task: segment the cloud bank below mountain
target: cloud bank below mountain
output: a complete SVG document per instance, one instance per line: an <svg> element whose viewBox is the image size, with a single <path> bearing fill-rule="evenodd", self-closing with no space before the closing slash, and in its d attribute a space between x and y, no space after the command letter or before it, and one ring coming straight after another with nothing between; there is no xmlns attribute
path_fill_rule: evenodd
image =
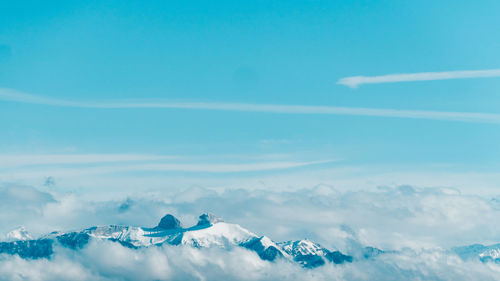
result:
<svg viewBox="0 0 500 281"><path fill-rule="evenodd" d="M462 261L457 256L438 250L429 250L418 252L409 250L396 254L388 254L374 259L339 265L327 265L314 269L304 269L297 265L283 261L271 262L261 260L255 253L238 247L229 251L216 248L202 249L166 246L140 249L130 249L113 242L101 241L94 241L81 251L76 252L61 248L56 250L54 257L50 259L25 260L15 256L0 255L0 275L7 280L176 280L375 280L495 280L500 266L496 264L483 264L477 261Z"/></svg>
<svg viewBox="0 0 500 281"><path fill-rule="evenodd" d="M494 263L482 263L478 261L464 261L447 250L451 247L476 243L496 243L500 227L494 223L500 214L499 198L466 195L455 189L402 186L392 188L382 187L370 190L339 191L330 186L320 185L314 188L288 192L275 192L264 190L231 189L219 191L197 187L174 193L148 193L133 195L114 201L90 201L75 193L57 193L26 186L3 184L0 188L2 196L0 229L3 234L22 224L35 236L54 230L73 230L91 226L113 224L143 226L154 226L165 213L173 213L187 224L192 224L199 213L210 211L231 222L276 240L309 238L329 248L350 252L361 246L374 246L387 251L398 250L369 260L340 265L327 265L310 271L289 263L263 261L255 253L242 249L198 249L166 246L133 250L105 241L94 241L81 251L76 252L57 247L52 259L24 260L14 256L1 255L0 275L10 280L110 280L114 279L133 280L375 280L450 280L495 280L500 266Z"/></svg>

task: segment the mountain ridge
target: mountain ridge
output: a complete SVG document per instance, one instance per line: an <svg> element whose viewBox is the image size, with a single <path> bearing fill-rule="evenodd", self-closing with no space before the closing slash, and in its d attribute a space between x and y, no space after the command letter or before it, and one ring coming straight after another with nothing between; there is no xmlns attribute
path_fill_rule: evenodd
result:
<svg viewBox="0 0 500 281"><path fill-rule="evenodd" d="M11 241L0 242L0 254L4 253L32 259L43 258L49 258L53 253L53 246L57 244L70 249L77 250L84 248L91 240L106 240L120 243L123 247L136 248L167 245L174 246L189 246L199 248L217 247L225 249L230 249L236 247L242 247L254 252L263 260L272 261L283 259L299 263L304 267L311 268L320 266L330 262L336 264L347 262L352 262L353 258L338 251L331 251L309 240L301 240L276 243L266 235L258 235L236 224L228 223L210 213L206 213L199 216L198 224L184 228L179 220L169 213L161 218L157 226L153 227L122 226L118 225L93 226L79 231L63 232L55 231L35 239L28 234L25 228L21 228L11 236ZM20 233L24 235L16 235Z"/></svg>
<svg viewBox="0 0 500 281"><path fill-rule="evenodd" d="M186 246L198 248L216 247L226 249L241 247L254 252L263 260L272 262L278 259L282 259L297 263L306 268L315 268L329 263L334 264L350 263L359 259L370 259L382 254L396 253L398 251L391 251L387 252L373 247L361 247L361 254L346 254L336 250L330 250L312 241L307 239L276 242L264 235L258 235L236 224L225 222L212 214L206 213L199 216L198 222L190 227L183 227L181 222L171 214L164 215L155 227L145 227L114 225L94 226L77 231L70 231L66 232L56 231L43 235L34 239L23 226L7 233L5 241L0 241L0 254L18 255L22 258L29 259L50 258L54 252L54 246L58 245L73 250L80 250L93 240L105 240L118 243L125 247L135 249L156 246ZM500 263L500 243L487 246L480 244L471 245L451 248L449 251L457 255L463 260L469 260L476 259L482 262L491 262Z"/></svg>

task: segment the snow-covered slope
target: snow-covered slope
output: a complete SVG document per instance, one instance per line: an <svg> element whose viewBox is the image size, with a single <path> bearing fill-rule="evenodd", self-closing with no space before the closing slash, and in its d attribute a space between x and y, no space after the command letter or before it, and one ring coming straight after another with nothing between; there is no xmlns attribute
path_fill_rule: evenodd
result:
<svg viewBox="0 0 500 281"><path fill-rule="evenodd" d="M342 254L340 251L331 251L309 240L305 239L306 240L289 241L278 244L288 255L292 256L295 261L301 264L306 267L315 267L320 266L328 262L332 262L336 264L347 262L352 262L352 257L347 255Z"/></svg>
<svg viewBox="0 0 500 281"><path fill-rule="evenodd" d="M170 214L162 218L158 226L151 228L142 227L120 226L115 225L94 227L81 231L91 237L101 239L105 239L119 241L138 247L144 247L166 243L174 245L183 244L198 247L210 247L214 246L223 247L229 247L243 243L257 237L257 235L247 230L236 224L225 223L220 219L210 214L202 214L199 221L195 226L188 228L182 228L180 222Z"/></svg>
<svg viewBox="0 0 500 281"><path fill-rule="evenodd" d="M326 255L325 249L323 249L320 245L316 244L306 239L305 240L289 241L280 243L280 244L284 251L285 251L289 254L294 256L299 255L318 255L322 256Z"/></svg>
<svg viewBox="0 0 500 281"><path fill-rule="evenodd" d="M181 244L190 245L197 247L209 247L213 246L224 247L229 247L232 245L238 245L257 237L257 235L247 230L236 224L231 224L223 222L219 222L215 224L205 225L198 225L189 229L182 233Z"/></svg>
<svg viewBox="0 0 500 281"><path fill-rule="evenodd" d="M244 247L252 250L258 253L260 257L264 260L268 260L272 261L278 258L284 258L291 259L293 258L274 242L266 236L261 236L240 244L240 245Z"/></svg>
<svg viewBox="0 0 500 281"><path fill-rule="evenodd" d="M25 228L26 227L21 226L21 227L15 229L11 231L6 234L6 239L9 241L25 240L29 240L33 239L32 237Z"/></svg>

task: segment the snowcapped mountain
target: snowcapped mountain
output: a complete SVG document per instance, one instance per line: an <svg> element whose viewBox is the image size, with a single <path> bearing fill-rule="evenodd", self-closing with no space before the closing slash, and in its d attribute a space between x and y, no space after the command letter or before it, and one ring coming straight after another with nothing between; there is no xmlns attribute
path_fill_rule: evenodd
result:
<svg viewBox="0 0 500 281"><path fill-rule="evenodd" d="M24 227L20 227L6 234L5 241L0 242L0 254L4 253L32 259L51 257L55 245L75 250L83 248L92 240L106 240L119 243L123 246L134 249L138 248L164 245L203 248L216 247L228 250L237 247L242 247L255 252L263 260L272 261L282 259L295 262L306 268L313 268L321 266L327 263L340 264L357 260L373 258L387 252L371 247L363 247L359 253L348 255L336 250L329 250L314 242L306 239L276 243L267 236L258 235L236 224L228 223L211 214L202 214L196 225L189 227L183 227L180 221L168 213L160 221L156 227L145 227L110 225L104 226L96 226L78 231L68 232L53 232L34 239ZM477 259L483 262L500 262L500 244L486 246L478 244L453 248L450 250L465 260Z"/></svg>
<svg viewBox="0 0 500 281"><path fill-rule="evenodd" d="M465 260L478 259L484 262L491 261L500 262L500 244L496 244L487 246L479 244L475 244L471 245L453 248L452 250L463 259Z"/></svg>
<svg viewBox="0 0 500 281"><path fill-rule="evenodd" d="M299 240L295 241L289 241L280 243L280 244L285 251L291 255L295 256L298 255L318 255L322 256L326 255L326 249L321 248L319 245L312 242L308 240Z"/></svg>
<svg viewBox="0 0 500 281"><path fill-rule="evenodd" d="M293 259L293 258L269 238L265 236L256 237L246 242L239 244L246 248L254 251L258 253L260 257L264 260L268 260L272 261L278 258L285 257L289 259Z"/></svg>
<svg viewBox="0 0 500 281"><path fill-rule="evenodd" d="M9 241L26 240L30 240L34 239L32 237L25 228L26 227L21 226L21 227L15 229L6 234L6 239Z"/></svg>
<svg viewBox="0 0 500 281"><path fill-rule="evenodd" d="M352 257L347 255L342 254L340 251L330 251L326 248L322 248L320 245L306 239L306 240L289 241L285 242L279 243L280 247L288 254L295 258L293 259L306 267L316 267L324 264L328 261L333 263L338 264L346 262L352 262Z"/></svg>
<svg viewBox="0 0 500 281"><path fill-rule="evenodd" d="M24 228L16 230L10 235L11 241L0 242L0 253L16 254L24 258L38 258L49 257L53 252L53 247L55 243L64 247L77 250L86 246L92 239L107 240L117 242L126 247L133 248L148 247L156 245L162 245L185 246L201 248L216 247L226 249L237 247L243 247L255 252L264 260L273 261L277 259L284 259L297 262L303 266L310 268L320 266L328 262L338 264L346 262L352 262L353 258L338 251L330 251L309 240L301 240L276 243L266 236L260 236L236 224L227 223L211 214L204 214L200 216L197 224L191 227L184 228L179 220L168 214L162 218L157 226L151 228L143 227L110 225L93 227L75 232L53 232L36 239L32 239Z"/></svg>
<svg viewBox="0 0 500 281"><path fill-rule="evenodd" d="M236 224L225 223L220 219L210 214L203 214L195 226L187 228L183 228L179 221L173 216L168 214L162 218L160 222L157 226L152 228L125 226L118 226L114 225L94 227L83 230L80 232L88 235L93 238L119 241L125 244L135 247L146 247L165 243L173 245L188 245L196 247L207 247L216 246L225 248L234 245L238 245L258 236Z"/></svg>

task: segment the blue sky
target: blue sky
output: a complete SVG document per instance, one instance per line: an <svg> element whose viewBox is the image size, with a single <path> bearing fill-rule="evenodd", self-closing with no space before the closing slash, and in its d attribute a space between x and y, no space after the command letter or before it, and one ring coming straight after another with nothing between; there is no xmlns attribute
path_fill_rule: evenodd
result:
<svg viewBox="0 0 500 281"><path fill-rule="evenodd" d="M387 182L407 183L427 172L433 177L426 184L441 184L439 171L460 174L496 173L500 156L499 103L500 78L496 77L371 84L364 84L354 88L339 84L339 80L346 77L428 72L492 70L500 67L498 28L499 1L482 1L480 6L470 1L255 1L248 2L218 1L89 1L85 3L59 2L3 1L0 6L0 152L4 169L1 180L42 183L46 177L64 178L66 168L115 167L126 162L134 164L100 179L92 171L93 182L76 177L62 182L68 185L119 185L120 173L137 174L136 186L146 177L156 176L159 181L196 177L216 177L222 180L244 176L251 178L282 176L319 170L325 172L347 168L387 172L402 169L419 171L419 176L406 178L388 178ZM492 114L495 122L451 120L423 119L331 114L312 114L230 110L137 107L105 108L63 105L68 102L75 104L164 103L241 104L315 106ZM33 156L15 165L9 155ZM489 174L491 187L498 187L498 174ZM82 162L81 155L90 155L95 160ZM116 155L137 155L125 161ZM64 161L49 164L55 157L64 157ZM15 91L17 98L6 98L6 93ZM37 164L32 160L41 155L45 160ZM237 164L243 166L235 171L227 167ZM59 102L39 102L40 97Z"/></svg>

